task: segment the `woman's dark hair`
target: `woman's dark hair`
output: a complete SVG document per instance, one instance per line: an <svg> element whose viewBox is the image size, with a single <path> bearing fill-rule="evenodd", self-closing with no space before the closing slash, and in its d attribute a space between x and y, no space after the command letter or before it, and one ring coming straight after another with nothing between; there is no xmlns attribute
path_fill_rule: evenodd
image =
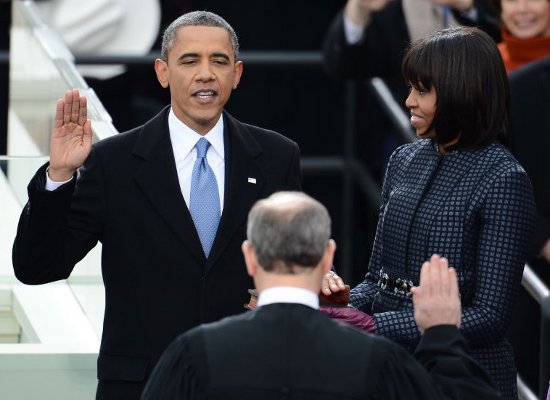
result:
<svg viewBox="0 0 550 400"><path fill-rule="evenodd" d="M436 90L436 110L432 125L436 133L435 142L443 144L459 138L457 142L445 149L448 151L460 149L483 147L496 139L507 145L509 125L509 88L508 79L502 59L493 39L481 30L469 27L457 27L438 31L414 42L408 50L403 60L402 68L405 79L413 86Z"/></svg>

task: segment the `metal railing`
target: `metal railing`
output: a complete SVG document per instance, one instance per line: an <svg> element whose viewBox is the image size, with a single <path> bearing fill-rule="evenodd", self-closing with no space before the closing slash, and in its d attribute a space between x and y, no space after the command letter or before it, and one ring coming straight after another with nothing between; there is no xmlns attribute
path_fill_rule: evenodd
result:
<svg viewBox="0 0 550 400"><path fill-rule="evenodd" d="M539 367L539 384L538 391L540 400L545 400L548 387L548 383L550 379L550 290L531 268L527 263L524 269L522 281L523 286L529 294L534 299L539 303L541 309L540 318L541 323L540 330L540 344ZM518 391L520 395L527 399L531 396L535 396L527 386L521 388L521 392L518 384Z"/></svg>

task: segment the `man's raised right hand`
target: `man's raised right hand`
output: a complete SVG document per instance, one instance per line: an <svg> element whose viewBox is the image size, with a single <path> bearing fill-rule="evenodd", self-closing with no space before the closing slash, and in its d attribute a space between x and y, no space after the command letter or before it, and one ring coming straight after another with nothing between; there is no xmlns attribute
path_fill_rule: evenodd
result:
<svg viewBox="0 0 550 400"><path fill-rule="evenodd" d="M87 118L87 100L85 96L80 96L78 89L67 90L63 100L62 98L57 101L54 126L50 143L50 164L48 170L48 175L50 179L57 182L61 182L69 180L75 172L84 162L88 156L91 150L92 136L91 121Z"/></svg>

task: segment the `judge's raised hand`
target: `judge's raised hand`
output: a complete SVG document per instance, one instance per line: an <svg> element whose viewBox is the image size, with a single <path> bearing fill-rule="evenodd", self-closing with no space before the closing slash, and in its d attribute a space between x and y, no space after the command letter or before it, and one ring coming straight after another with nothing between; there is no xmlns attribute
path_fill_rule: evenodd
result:
<svg viewBox="0 0 550 400"><path fill-rule="evenodd" d="M92 135L91 122L87 117L87 98L79 95L77 88L66 92L64 99L59 99L57 102L54 125L50 145L50 163L48 171L49 178L55 181L60 182L68 180L72 177L74 173L84 162L88 156L91 150Z"/></svg>
<svg viewBox="0 0 550 400"><path fill-rule="evenodd" d="M460 326L461 316L461 309L456 271L448 266L448 260L437 255L433 255L429 262L425 262L422 266L420 274L420 283L418 287L413 287L411 290L413 297L414 313L415 319L422 333L429 328L438 325L451 325Z"/></svg>

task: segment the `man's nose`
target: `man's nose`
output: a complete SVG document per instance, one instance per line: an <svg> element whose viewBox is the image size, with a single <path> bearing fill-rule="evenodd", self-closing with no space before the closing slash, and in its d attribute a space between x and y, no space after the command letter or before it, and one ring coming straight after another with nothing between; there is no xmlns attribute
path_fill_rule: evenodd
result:
<svg viewBox="0 0 550 400"><path fill-rule="evenodd" d="M199 64L199 70L197 75L197 79L203 81L208 81L212 79L213 79L214 75L212 71L211 65L209 61L204 61Z"/></svg>

